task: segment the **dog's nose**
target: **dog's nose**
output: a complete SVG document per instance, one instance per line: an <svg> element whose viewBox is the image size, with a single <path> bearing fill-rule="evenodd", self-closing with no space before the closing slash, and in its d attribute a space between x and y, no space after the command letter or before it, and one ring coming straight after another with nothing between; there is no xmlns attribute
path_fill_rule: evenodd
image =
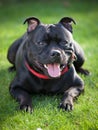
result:
<svg viewBox="0 0 98 130"><path fill-rule="evenodd" d="M61 52L58 50L53 50L50 55L52 58L60 58Z"/></svg>

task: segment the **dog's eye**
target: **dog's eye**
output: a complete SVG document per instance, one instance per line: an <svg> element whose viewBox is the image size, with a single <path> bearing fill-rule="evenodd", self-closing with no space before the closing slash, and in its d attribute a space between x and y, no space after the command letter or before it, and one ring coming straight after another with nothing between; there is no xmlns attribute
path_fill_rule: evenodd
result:
<svg viewBox="0 0 98 130"><path fill-rule="evenodd" d="M62 41L61 40L60 45L63 46L67 47L68 45L68 41Z"/></svg>
<svg viewBox="0 0 98 130"><path fill-rule="evenodd" d="M44 41L39 41L41 42L37 42L37 45L42 46L44 46L48 44Z"/></svg>

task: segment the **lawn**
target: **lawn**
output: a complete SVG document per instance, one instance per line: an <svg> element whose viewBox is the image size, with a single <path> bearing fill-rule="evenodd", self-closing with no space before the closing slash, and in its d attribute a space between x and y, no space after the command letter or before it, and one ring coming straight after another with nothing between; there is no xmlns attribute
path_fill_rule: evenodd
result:
<svg viewBox="0 0 98 130"><path fill-rule="evenodd" d="M97 0L86 1L76 0L56 0L52 1L44 0L38 0L30 2L20 2L17 0L15 0L10 3L10 0L6 2L0 2L0 31L1 29L0 38L0 95L0 130L37 130L37 128L41 128L43 130L98 130L98 39L98 4ZM74 104L74 110L71 112L65 112L57 108L60 101L61 95L50 96L48 95L33 95L33 99L34 113L30 114L17 110L18 106L14 99L10 96L9 91L9 85L13 78L15 73L8 73L8 67L11 66L6 57L8 49L12 42L23 34L26 30L26 25L23 25L23 21L30 16L35 16L39 18L43 23L57 23L62 17L66 16L73 17L76 21L77 25L73 25L73 32L74 30L73 36L75 40L79 42L85 53L86 61L83 68L87 68L91 72L91 76L86 76L80 75L83 79L85 83L85 93L79 97L79 98Z"/></svg>

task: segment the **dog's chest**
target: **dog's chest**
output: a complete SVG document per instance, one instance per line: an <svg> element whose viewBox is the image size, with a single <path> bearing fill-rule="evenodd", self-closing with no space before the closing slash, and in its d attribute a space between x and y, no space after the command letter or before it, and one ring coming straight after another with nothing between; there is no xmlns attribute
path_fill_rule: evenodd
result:
<svg viewBox="0 0 98 130"><path fill-rule="evenodd" d="M54 93L52 94L59 93L64 92L64 91L66 88L66 84L64 80L63 79L59 79L49 80L51 79L47 80L43 80L39 79L41 80L33 80L32 85L30 85L31 87L32 93L47 93L45 94L50 93Z"/></svg>

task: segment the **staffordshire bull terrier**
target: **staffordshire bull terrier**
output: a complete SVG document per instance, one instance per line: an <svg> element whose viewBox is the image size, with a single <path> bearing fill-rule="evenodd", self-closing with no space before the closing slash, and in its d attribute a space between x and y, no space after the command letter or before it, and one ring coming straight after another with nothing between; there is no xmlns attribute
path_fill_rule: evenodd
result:
<svg viewBox="0 0 98 130"><path fill-rule="evenodd" d="M42 24L39 19L34 17L31 17L26 19L24 23L28 24L27 32L20 38L13 43L10 47L8 51L7 57L9 61L14 65L10 69L11 72L14 69L16 69L16 75L13 81L11 82L9 90L11 94L19 103L20 109L25 110L30 112L33 110L32 105L32 95L33 93L56 94L62 93L63 95L59 107L65 110L69 111L73 109L73 100L77 97L83 92L84 88L84 83L83 81L77 73L76 71L80 72L86 75L90 74L89 73L88 71L81 68L84 62L84 53L82 49L78 43L74 41L72 34L72 21L75 25L75 21L71 18L67 17L62 18L57 24Z"/></svg>

